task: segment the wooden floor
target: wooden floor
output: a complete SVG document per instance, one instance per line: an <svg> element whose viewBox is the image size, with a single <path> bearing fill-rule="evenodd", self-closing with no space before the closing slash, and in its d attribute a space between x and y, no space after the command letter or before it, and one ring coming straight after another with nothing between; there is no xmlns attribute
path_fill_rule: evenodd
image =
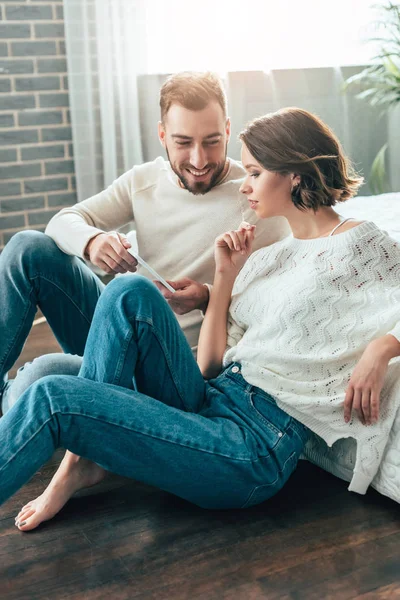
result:
<svg viewBox="0 0 400 600"><path fill-rule="evenodd" d="M400 506L372 491L364 497L347 492L345 483L306 463L302 463L285 489L271 501L244 511L205 511L161 491L132 481L123 481L117 489L72 500L57 517L34 532L24 534L14 527L14 516L22 505L39 494L50 479L60 456L60 452L31 481L0 509L0 600L52 600L63 599L112 600L133 599L162 600L355 599L400 599ZM58 349L45 323L34 328L20 362L39 354Z"/></svg>

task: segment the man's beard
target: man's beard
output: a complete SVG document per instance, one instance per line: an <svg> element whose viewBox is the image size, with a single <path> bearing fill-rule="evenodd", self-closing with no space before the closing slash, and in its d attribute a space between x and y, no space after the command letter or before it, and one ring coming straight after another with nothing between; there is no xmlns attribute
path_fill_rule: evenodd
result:
<svg viewBox="0 0 400 600"><path fill-rule="evenodd" d="M191 185L185 175L171 162L168 150L166 146L166 153L172 169L182 183L183 187L193 194L196 195L203 195L210 191L218 183L225 168L227 151L227 145L226 145L224 161L220 163L211 163L206 166L214 171L209 182L196 182ZM182 169L187 169L190 165L188 164L187 166L183 166Z"/></svg>

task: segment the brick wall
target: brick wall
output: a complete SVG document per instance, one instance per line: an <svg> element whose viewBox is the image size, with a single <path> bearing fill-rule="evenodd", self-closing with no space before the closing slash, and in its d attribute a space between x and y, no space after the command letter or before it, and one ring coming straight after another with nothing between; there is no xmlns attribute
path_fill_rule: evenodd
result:
<svg viewBox="0 0 400 600"><path fill-rule="evenodd" d="M76 203L73 154L71 136L62 0L0 0L0 251L14 233L22 229L37 229L43 231L50 218L64 206Z"/></svg>

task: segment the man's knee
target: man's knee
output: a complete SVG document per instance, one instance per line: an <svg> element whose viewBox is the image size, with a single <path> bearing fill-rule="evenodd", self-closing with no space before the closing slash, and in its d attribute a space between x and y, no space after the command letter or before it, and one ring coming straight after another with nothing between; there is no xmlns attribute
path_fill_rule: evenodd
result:
<svg viewBox="0 0 400 600"><path fill-rule="evenodd" d="M58 374L63 375L78 375L82 361L82 357L75 355L59 353L50 353L52 354L43 355L36 358L31 362L26 364L19 369L15 382L16 384L20 380L24 380L28 386L35 381L45 376Z"/></svg>
<svg viewBox="0 0 400 600"><path fill-rule="evenodd" d="M7 256L8 260L18 261L22 259L28 259L37 257L42 259L60 252L54 241L48 236L41 232L32 230L24 230L15 234L7 244L3 251Z"/></svg>
<svg viewBox="0 0 400 600"><path fill-rule="evenodd" d="M78 375L82 362L82 358L76 355L72 355L60 353L54 353L41 356L26 364L18 370L15 380L7 388L5 402L7 406L7 410L13 406L24 392L35 382L45 377L53 375Z"/></svg>

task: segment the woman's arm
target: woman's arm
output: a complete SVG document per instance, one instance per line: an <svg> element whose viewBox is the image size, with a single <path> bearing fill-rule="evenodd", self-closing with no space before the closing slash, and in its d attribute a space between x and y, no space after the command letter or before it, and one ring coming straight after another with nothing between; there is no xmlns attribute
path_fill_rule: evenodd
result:
<svg viewBox="0 0 400 600"><path fill-rule="evenodd" d="M215 256L216 268L214 282L204 320L201 328L198 345L197 360L203 376L207 379L217 376L221 370L223 357L226 348L227 332L227 320L232 290L236 276L251 253L254 236L255 227L246 223L242 223L238 230L225 233L217 238L215 244Z"/></svg>
<svg viewBox="0 0 400 600"><path fill-rule="evenodd" d="M231 293L236 276L216 272L213 286L204 320L201 327L198 345L197 358L199 366L204 378L210 379L218 375L221 370L223 355L226 348L227 330L227 318L231 297Z"/></svg>
<svg viewBox="0 0 400 600"><path fill-rule="evenodd" d="M369 346L373 347L377 355L381 356L383 360L389 361L393 358L400 356L400 342L391 334L387 334L370 343Z"/></svg>
<svg viewBox="0 0 400 600"><path fill-rule="evenodd" d="M363 424L368 425L377 422L379 415L380 396L388 366L389 361L393 358L400 355L400 343L392 334L387 334L369 343L353 372L346 391L344 406L344 418L346 422L350 422L352 410L355 412Z"/></svg>

